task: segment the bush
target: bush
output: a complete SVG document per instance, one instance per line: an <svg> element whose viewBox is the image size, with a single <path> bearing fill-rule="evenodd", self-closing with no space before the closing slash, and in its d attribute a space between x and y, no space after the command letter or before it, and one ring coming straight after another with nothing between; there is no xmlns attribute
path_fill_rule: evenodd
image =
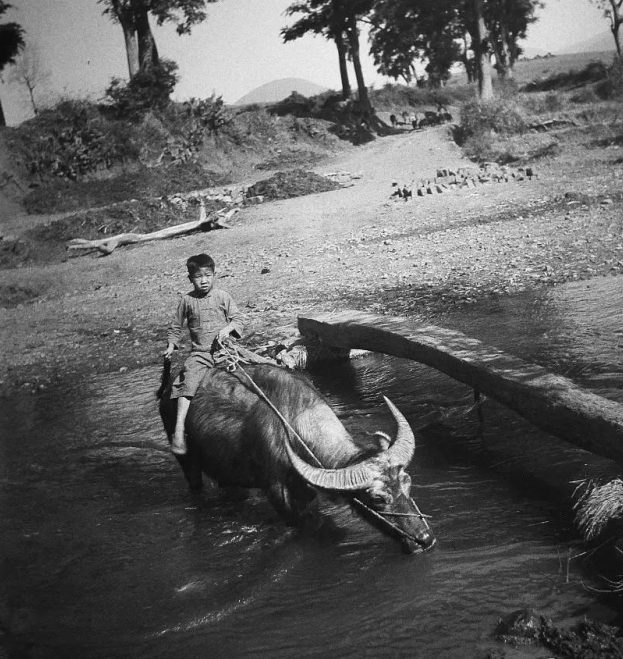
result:
<svg viewBox="0 0 623 659"><path fill-rule="evenodd" d="M595 91L592 87L586 87L573 94L570 98L570 102L581 104L594 103L598 101L599 97Z"/></svg>
<svg viewBox="0 0 623 659"><path fill-rule="evenodd" d="M623 96L623 58L616 56L611 66L608 70L606 79L600 82L595 85L595 94L601 99L606 100L619 98Z"/></svg>
<svg viewBox="0 0 623 659"><path fill-rule="evenodd" d="M619 98L619 97L623 96L623 57L615 57L613 63L608 72L608 78L612 86L613 97Z"/></svg>
<svg viewBox="0 0 623 659"><path fill-rule="evenodd" d="M168 60L161 60L158 64L146 70L141 70L127 83L118 78L113 78L110 85L106 91L106 97L110 104L110 109L113 117L118 119L139 120L147 112L151 110L162 111L170 104L170 96L179 79L176 73L178 67L175 62Z"/></svg>
<svg viewBox="0 0 623 659"><path fill-rule="evenodd" d="M537 91L548 91L560 89L576 89L584 85L601 81L608 77L608 69L601 61L595 61L589 63L585 68L579 71L572 69L566 72L561 72L548 77L544 79L531 82L525 86L524 91L532 92Z"/></svg>
<svg viewBox="0 0 623 659"><path fill-rule="evenodd" d="M183 104L184 109L187 116L192 121L194 129L204 131L210 134L215 134L233 121L233 116L230 111L226 108L222 97L213 94L209 99L201 99L191 98Z"/></svg>
<svg viewBox="0 0 623 659"><path fill-rule="evenodd" d="M501 135L509 135L522 134L527 129L527 119L523 111L515 100L499 99L494 99L488 102L472 101L464 104L461 109L461 122L459 132L462 140L477 136L493 133Z"/></svg>
<svg viewBox="0 0 623 659"><path fill-rule="evenodd" d="M35 188L24 198L24 206L29 213L56 213L109 205L129 199L135 199L159 197L230 183L230 178L226 175L208 171L197 163L188 162L183 164L150 169L142 168L135 171L125 171L117 177L100 180L70 183L66 181L55 180Z"/></svg>
<svg viewBox="0 0 623 659"><path fill-rule="evenodd" d="M441 89L431 89L395 84L386 84L380 89L371 91L371 102L377 110L392 111L398 108L429 106L437 107L439 105L447 106L465 102L474 98L474 88L467 85L448 85Z"/></svg>
<svg viewBox="0 0 623 659"><path fill-rule="evenodd" d="M89 174L138 157L139 150L132 136L132 132L128 125L121 122L110 122L102 117L97 106L87 101L67 100L41 113L34 119L24 123L11 134L11 145L20 155L20 159L28 173L42 179L54 177L75 181Z"/></svg>
<svg viewBox="0 0 623 659"><path fill-rule="evenodd" d="M477 161L494 161L502 163L511 162L518 159L522 154L518 153L517 145L511 138L525 133L528 121L524 112L516 101L502 98L484 102L473 101L463 105L461 111L461 123L455 134L456 141L462 146L467 156Z"/></svg>
<svg viewBox="0 0 623 659"><path fill-rule="evenodd" d="M544 94L525 94L520 97L520 103L527 111L533 114L545 114L560 111L565 107L567 102L565 97L562 92L554 91Z"/></svg>

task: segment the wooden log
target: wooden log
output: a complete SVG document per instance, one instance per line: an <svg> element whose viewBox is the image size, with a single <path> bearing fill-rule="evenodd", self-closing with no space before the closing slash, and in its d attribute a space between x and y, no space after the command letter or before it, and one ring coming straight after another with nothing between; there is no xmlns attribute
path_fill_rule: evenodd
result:
<svg viewBox="0 0 623 659"><path fill-rule="evenodd" d="M202 229L227 228L226 223L238 209L232 209L225 214L219 213L206 217L204 205L202 205L199 220L169 227L146 234L126 233L99 240L73 239L67 242L67 250L85 249L89 250L96 249L107 255L111 253L119 246L129 244L134 244L154 240L164 239L181 235Z"/></svg>
<svg viewBox="0 0 623 659"><path fill-rule="evenodd" d="M417 326L407 319L348 311L298 318L300 334L330 346L363 349L414 360L434 368L492 398L512 409L541 429L582 448L613 460L623 466L623 405L582 389L566 378L552 374L540 366L527 362L484 344L459 332L430 325Z"/></svg>

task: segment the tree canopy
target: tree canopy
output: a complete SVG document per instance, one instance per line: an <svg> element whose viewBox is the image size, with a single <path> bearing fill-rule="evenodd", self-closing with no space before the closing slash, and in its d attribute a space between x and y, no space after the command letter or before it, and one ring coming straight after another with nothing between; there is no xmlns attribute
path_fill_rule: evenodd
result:
<svg viewBox="0 0 623 659"><path fill-rule="evenodd" d="M205 10L206 4L218 0L97 0L105 7L104 13L109 15L113 21L121 25L124 35L130 78L134 77L141 69L145 70L158 65L159 59L156 43L150 26L149 17L153 17L159 25L169 22L175 23L177 32L181 35L190 33L193 26L205 20L207 15Z"/></svg>
<svg viewBox="0 0 623 659"><path fill-rule="evenodd" d="M441 83L448 77L450 68L456 61L463 61L467 68L476 55L478 36L477 15L481 10L486 32L486 50L495 56L498 74L504 77L512 74L512 68L520 53L518 40L525 37L528 25L536 20L535 9L543 5L540 0L483 0L478 11L473 0L437 0L433 3L426 0L376 0L372 14L371 53L381 73L396 78L401 77L409 82L415 74L415 62L426 61L429 80L434 85Z"/></svg>
<svg viewBox="0 0 623 659"><path fill-rule="evenodd" d="M285 42L299 38L307 34L322 34L326 38L335 42L338 52L343 91L345 99L351 93L346 66L346 60L352 61L357 82L359 100L366 109L370 105L360 60L359 23L363 18L368 16L372 9L375 0L308 0L292 4L286 11L286 15L304 14L293 25L282 29L282 35Z"/></svg>
<svg viewBox="0 0 623 659"><path fill-rule="evenodd" d="M25 45L25 33L22 27L18 24L14 22L8 23L0 23L0 75L7 65L14 63L18 55ZM3 0L0 0L0 18L13 6ZM1 102L0 100L0 126L5 126L6 122Z"/></svg>

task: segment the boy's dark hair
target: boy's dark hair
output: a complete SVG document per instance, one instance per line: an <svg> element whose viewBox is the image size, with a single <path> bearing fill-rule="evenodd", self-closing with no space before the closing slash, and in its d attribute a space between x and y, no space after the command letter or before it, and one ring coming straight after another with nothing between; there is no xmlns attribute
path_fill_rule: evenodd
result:
<svg viewBox="0 0 623 659"><path fill-rule="evenodd" d="M186 264L188 271L191 276L195 273L201 268L210 268L214 273L215 269L215 264L213 258L203 252L202 254L192 256L188 258Z"/></svg>

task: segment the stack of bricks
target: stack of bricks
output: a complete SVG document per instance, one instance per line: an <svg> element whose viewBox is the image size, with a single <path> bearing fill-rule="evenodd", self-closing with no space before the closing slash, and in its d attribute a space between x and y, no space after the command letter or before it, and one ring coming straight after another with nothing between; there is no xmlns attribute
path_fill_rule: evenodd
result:
<svg viewBox="0 0 623 659"><path fill-rule="evenodd" d="M496 163L483 163L479 168L473 167L462 167L457 169L449 168L438 169L434 179L422 179L415 181L413 186L414 194L421 197L430 194L437 194L454 189L473 188L486 183L494 183L514 181L532 180L536 175L531 167L514 169L507 166L501 166Z"/></svg>

